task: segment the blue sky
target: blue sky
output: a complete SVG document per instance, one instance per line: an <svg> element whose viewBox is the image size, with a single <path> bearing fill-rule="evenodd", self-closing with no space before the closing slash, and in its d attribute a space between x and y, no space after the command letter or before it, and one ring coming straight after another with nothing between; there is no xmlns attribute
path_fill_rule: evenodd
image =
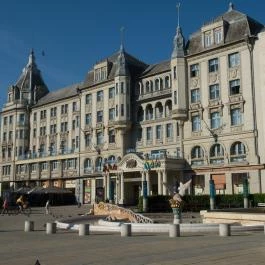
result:
<svg viewBox="0 0 265 265"><path fill-rule="evenodd" d="M120 40L120 27L125 26L124 39L125 50L136 57L147 63L156 63L170 58L172 47L172 43L177 24L177 15L176 6L177 2L181 2L180 13L180 24L186 39L204 23L227 11L230 0L182 0L178 1L168 0L135 0L131 1L121 0L102 0L98 1L78 0L67 0L61 1L57 0L28 0L24 1L18 0L10 0L1 2L0 15L0 88L2 92L0 98L0 104L6 101L6 92L9 86L15 83L27 61L30 50L34 49L38 66L50 91L58 89L71 84L83 81L86 73L96 62L119 50ZM265 18L264 14L265 4L263 0L233 0L235 9L265 24ZM43 50L46 56L41 56Z"/></svg>

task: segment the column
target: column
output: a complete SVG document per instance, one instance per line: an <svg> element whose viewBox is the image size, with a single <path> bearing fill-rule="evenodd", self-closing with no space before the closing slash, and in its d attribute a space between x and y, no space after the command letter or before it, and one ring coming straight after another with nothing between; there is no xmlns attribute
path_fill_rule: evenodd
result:
<svg viewBox="0 0 265 265"><path fill-rule="evenodd" d="M121 187L120 192L121 192L120 195L120 199L119 204L124 204L124 176L122 171L120 181L120 189Z"/></svg>
<svg viewBox="0 0 265 265"><path fill-rule="evenodd" d="M210 194L210 188L209 183L210 177L210 173L206 174L205 175L205 188L204 193L206 194Z"/></svg>
<svg viewBox="0 0 265 265"><path fill-rule="evenodd" d="M104 193L104 198L106 201L107 195L107 183L106 174L103 174L103 179Z"/></svg>
<svg viewBox="0 0 265 265"><path fill-rule="evenodd" d="M121 130L120 131L120 144L121 156L122 158L125 154L125 140L124 142L125 134L125 130L123 129Z"/></svg>
<svg viewBox="0 0 265 265"><path fill-rule="evenodd" d="M150 196L151 194L151 186L150 177L150 173L148 170L146 173L147 188L147 196Z"/></svg>
<svg viewBox="0 0 265 265"><path fill-rule="evenodd" d="M106 199L110 200L110 177L109 173L106 173L105 177L106 179Z"/></svg>
<svg viewBox="0 0 265 265"><path fill-rule="evenodd" d="M162 173L159 169L159 171L157 171L158 177L158 195L162 195L163 186L162 185Z"/></svg>
<svg viewBox="0 0 265 265"><path fill-rule="evenodd" d="M161 195L167 195L167 173L165 169L163 172L162 170L162 174L163 186L163 192L162 190L163 194Z"/></svg>
<svg viewBox="0 0 265 265"><path fill-rule="evenodd" d="M145 180L145 173L143 172L141 172L141 196L143 196L143 188L144 190L143 184Z"/></svg>

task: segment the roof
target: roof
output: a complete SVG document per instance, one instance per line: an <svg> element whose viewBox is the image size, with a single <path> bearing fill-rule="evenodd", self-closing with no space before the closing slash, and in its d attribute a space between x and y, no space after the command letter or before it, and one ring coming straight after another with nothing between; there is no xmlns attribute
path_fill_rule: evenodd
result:
<svg viewBox="0 0 265 265"><path fill-rule="evenodd" d="M227 12L211 21L205 24L204 26L214 23L223 21L224 23L225 34L224 35L224 43L230 43L246 39L246 36L251 36L256 35L263 30L265 26L255 20L244 14L231 8ZM186 47L188 55L198 53L206 50L202 44L202 39L201 32L200 30L191 35ZM212 46L207 49L214 47L216 46Z"/></svg>
<svg viewBox="0 0 265 265"><path fill-rule="evenodd" d="M38 107L46 104L54 102L71 97L77 95L77 87L78 89L81 85L82 87L82 83L77 83L55 91L50 92L39 100L34 106L34 107Z"/></svg>
<svg viewBox="0 0 265 265"><path fill-rule="evenodd" d="M141 78L158 74L158 73L167 72L165 71L170 71L171 68L170 63L172 61L168 60L166 61L164 61L160 63L149 65L149 67L142 73Z"/></svg>
<svg viewBox="0 0 265 265"><path fill-rule="evenodd" d="M147 64L143 62L131 55L124 51L124 57L128 70L131 75L131 76L140 75L148 66ZM103 82L112 80L115 78L115 74L117 69L117 64L119 57L120 53L120 49L119 51L97 63L100 63L105 61L109 62L108 63L109 70L107 78L107 79ZM100 82L94 82L94 73L93 68L92 70L88 72L85 78L84 85L87 86L92 86L97 84Z"/></svg>

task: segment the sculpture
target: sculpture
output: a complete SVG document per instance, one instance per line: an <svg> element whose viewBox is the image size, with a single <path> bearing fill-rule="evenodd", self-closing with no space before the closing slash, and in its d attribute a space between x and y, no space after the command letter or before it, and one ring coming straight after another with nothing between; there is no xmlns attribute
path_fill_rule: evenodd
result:
<svg viewBox="0 0 265 265"><path fill-rule="evenodd" d="M180 186L178 188L178 192L174 192L164 183L169 191L171 196L174 194L172 198L169 200L174 216L174 224L178 224L181 223L181 210L182 202L183 202L182 198L185 194L185 191L190 187L192 179L190 179L190 180L183 184L184 183L180 182Z"/></svg>

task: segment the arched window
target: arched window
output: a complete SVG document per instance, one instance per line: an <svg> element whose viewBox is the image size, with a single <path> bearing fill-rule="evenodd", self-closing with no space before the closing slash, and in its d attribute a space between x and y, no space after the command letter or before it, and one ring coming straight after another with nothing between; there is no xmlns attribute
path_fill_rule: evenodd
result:
<svg viewBox="0 0 265 265"><path fill-rule="evenodd" d="M158 102L155 107L155 118L162 118L163 116L163 107L161 103L162 102Z"/></svg>
<svg viewBox="0 0 265 265"><path fill-rule="evenodd" d="M160 78L160 90L163 90L163 80L164 79Z"/></svg>
<svg viewBox="0 0 265 265"><path fill-rule="evenodd" d="M210 163L213 164L220 164L224 163L224 152L223 148L220 144L216 144L212 146L210 150Z"/></svg>
<svg viewBox="0 0 265 265"><path fill-rule="evenodd" d="M102 157L97 157L95 165L95 168L96 172L99 172L103 170L103 161Z"/></svg>
<svg viewBox="0 0 265 265"><path fill-rule="evenodd" d="M150 93L150 85L149 81L146 81L146 93Z"/></svg>
<svg viewBox="0 0 265 265"><path fill-rule="evenodd" d="M140 122L144 120L144 112L142 107L140 106L137 113L137 121Z"/></svg>
<svg viewBox="0 0 265 265"><path fill-rule="evenodd" d="M231 162L239 162L246 161L246 150L245 145L241 142L238 141L238 142L233 143L230 150L230 158Z"/></svg>
<svg viewBox="0 0 265 265"><path fill-rule="evenodd" d="M172 106L172 101L170 100L168 100L165 105L165 116L167 117L171 116Z"/></svg>
<svg viewBox="0 0 265 265"><path fill-rule="evenodd" d="M166 76L165 79L165 89L169 88L170 87L170 83L169 76Z"/></svg>
<svg viewBox="0 0 265 265"><path fill-rule="evenodd" d="M159 79L156 79L155 82L155 91L158 91L159 89Z"/></svg>
<svg viewBox="0 0 265 265"><path fill-rule="evenodd" d="M153 109L151 105L149 104L146 108L146 120L152 120L153 118Z"/></svg>
<svg viewBox="0 0 265 265"><path fill-rule="evenodd" d="M204 163L204 153L203 149L199 146L196 146L192 148L191 153L191 164L194 165L203 165Z"/></svg>
<svg viewBox="0 0 265 265"><path fill-rule="evenodd" d="M92 171L92 163L91 159L87 158L89 159L85 159L84 164L84 169L85 173L88 173Z"/></svg>

